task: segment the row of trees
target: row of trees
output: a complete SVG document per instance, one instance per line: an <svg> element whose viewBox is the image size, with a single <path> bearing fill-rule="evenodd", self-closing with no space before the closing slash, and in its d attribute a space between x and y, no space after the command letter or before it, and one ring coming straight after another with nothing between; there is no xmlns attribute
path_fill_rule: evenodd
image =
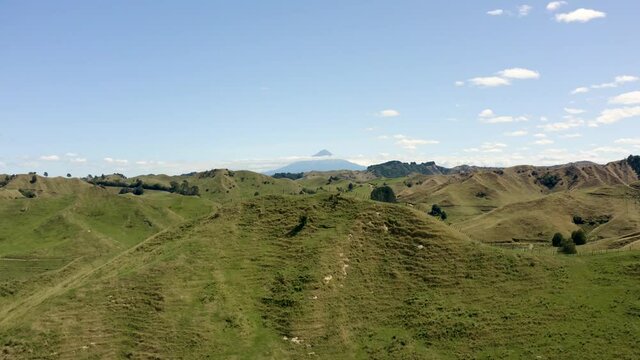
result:
<svg viewBox="0 0 640 360"><path fill-rule="evenodd" d="M176 181L170 182L170 186L163 185L158 183L150 184L144 183L142 180L138 179L131 183L127 183L119 178L111 180L97 176L85 179L91 184L110 187L118 187L122 188L119 193L123 194L131 192L137 195L142 195L144 191L142 190L151 190L164 191L189 196L195 196L200 194L198 186L190 185L187 180L184 180L180 183Z"/></svg>
<svg viewBox="0 0 640 360"><path fill-rule="evenodd" d="M552 246L558 247L560 251L566 254L577 254L576 245L583 245L587 243L586 233L581 229L572 232L570 237L566 238L560 233L555 233L552 239Z"/></svg>

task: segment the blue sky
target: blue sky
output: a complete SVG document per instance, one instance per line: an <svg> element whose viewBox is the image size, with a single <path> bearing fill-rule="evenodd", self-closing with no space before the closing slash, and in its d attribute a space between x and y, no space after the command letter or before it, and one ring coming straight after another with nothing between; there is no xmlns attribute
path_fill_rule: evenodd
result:
<svg viewBox="0 0 640 360"><path fill-rule="evenodd" d="M1 1L0 11L0 174L32 171L80 175L118 171L131 175L145 173L178 173L217 167L264 171L327 148L337 156L366 165L394 159L419 162L432 160L450 166L465 163L478 165L553 164L579 160L606 162L640 152L640 52L638 45L640 2L636 1L472 1L239 1Z"/></svg>

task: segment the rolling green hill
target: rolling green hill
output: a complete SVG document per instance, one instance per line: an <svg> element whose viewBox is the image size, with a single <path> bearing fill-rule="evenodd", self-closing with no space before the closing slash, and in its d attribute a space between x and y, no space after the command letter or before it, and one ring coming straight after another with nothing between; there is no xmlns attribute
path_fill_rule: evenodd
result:
<svg viewBox="0 0 640 360"><path fill-rule="evenodd" d="M189 196L162 190L146 190L143 195L119 194L119 187L95 185L75 179L18 176L0 188L0 359L185 358L333 358L344 359L573 358L639 358L640 264L638 228L640 212L631 210L640 189L632 171L621 163L599 168L586 164L544 169L528 167L480 171L464 174L378 178L362 172L310 173L300 180L275 179L251 172L220 170L177 176L149 175L127 179L110 174L105 180L168 186L185 180L201 194ZM577 248L579 256L559 255L546 240L555 231L569 232L578 228L586 229L590 242ZM400 203L386 204L367 200L372 188L385 184L394 188ZM445 223L425 213L436 202L452 215ZM539 182L546 171L561 178L552 189ZM25 189L35 193L33 198L23 196Z"/></svg>

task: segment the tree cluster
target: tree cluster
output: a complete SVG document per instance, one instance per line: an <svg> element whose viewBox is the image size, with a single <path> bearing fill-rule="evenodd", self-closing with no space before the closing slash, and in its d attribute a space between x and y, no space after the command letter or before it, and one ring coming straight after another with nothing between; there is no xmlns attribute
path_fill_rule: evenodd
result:
<svg viewBox="0 0 640 360"><path fill-rule="evenodd" d="M431 210L428 214L435 217L439 217L442 220L446 220L447 218L447 216L446 211L445 211L437 204L433 204Z"/></svg>
<svg viewBox="0 0 640 360"><path fill-rule="evenodd" d="M630 166L636 173L639 178L640 176L640 156L636 155L630 155L626 160L627 162Z"/></svg>
<svg viewBox="0 0 640 360"><path fill-rule="evenodd" d="M296 180L301 178L305 175L304 174L303 172L298 173L282 172L284 173L276 173L272 175L273 178L280 179L284 178L294 180Z"/></svg>
<svg viewBox="0 0 640 360"><path fill-rule="evenodd" d="M548 188L548 189L552 189L562 180L559 176L555 174L546 173L542 176L537 178L537 181L542 185Z"/></svg>
<svg viewBox="0 0 640 360"><path fill-rule="evenodd" d="M560 233L555 233L552 239L552 246L558 247L560 251L566 254L573 254L577 253L576 245L582 245L586 244L587 240L585 232L581 229L572 232L570 237L566 238Z"/></svg>

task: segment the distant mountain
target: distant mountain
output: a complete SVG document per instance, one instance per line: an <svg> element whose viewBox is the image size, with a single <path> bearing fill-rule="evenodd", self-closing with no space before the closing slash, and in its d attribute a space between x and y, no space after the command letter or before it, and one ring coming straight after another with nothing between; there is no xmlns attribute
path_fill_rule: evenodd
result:
<svg viewBox="0 0 640 360"><path fill-rule="evenodd" d="M347 170L365 170L365 167L345 160L337 159L324 159L320 160L308 160L295 162L281 168L265 172L265 174L270 175L277 173L298 173L302 172L304 173L312 171L324 171Z"/></svg>
<svg viewBox="0 0 640 360"><path fill-rule="evenodd" d="M332 156L333 154L327 150L325 149L324 149L313 155L313 157L319 157Z"/></svg>

